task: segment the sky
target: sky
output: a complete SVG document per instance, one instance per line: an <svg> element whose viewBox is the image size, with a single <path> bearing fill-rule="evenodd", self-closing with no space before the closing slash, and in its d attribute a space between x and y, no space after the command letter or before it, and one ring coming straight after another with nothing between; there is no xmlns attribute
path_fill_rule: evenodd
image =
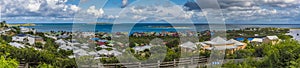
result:
<svg viewBox="0 0 300 68"><path fill-rule="evenodd" d="M102 22L111 23L116 21L114 20L120 20L127 19L123 22L136 22L132 20L144 21L148 22L157 23L162 20L172 20L176 21L183 20L189 20L195 23L205 24L207 23L205 15L210 12L203 12L196 2L192 0L0 0L1 16L1 20L4 20L10 23L63 23L82 22ZM224 19L227 24L300 24L300 0L218 0L219 5L221 8ZM180 23L186 23L184 22L177 22ZM157 22L151 22L155 20Z"/></svg>

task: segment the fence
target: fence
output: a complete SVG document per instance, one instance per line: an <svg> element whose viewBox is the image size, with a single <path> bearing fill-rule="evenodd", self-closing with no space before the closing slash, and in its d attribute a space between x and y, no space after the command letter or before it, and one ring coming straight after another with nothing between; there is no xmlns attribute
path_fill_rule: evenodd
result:
<svg viewBox="0 0 300 68"><path fill-rule="evenodd" d="M84 68L101 68L101 66L102 66L106 68L153 68L168 67L175 67L181 65L193 65L202 66L200 67L205 66L206 62L207 62L207 58L204 58L202 55L201 57L197 57L185 58L175 59L172 61L167 62L163 62L157 61L157 63L151 63L143 64L139 62L133 63L122 63L108 64L104 64L98 63L98 65L82 65L79 67Z"/></svg>

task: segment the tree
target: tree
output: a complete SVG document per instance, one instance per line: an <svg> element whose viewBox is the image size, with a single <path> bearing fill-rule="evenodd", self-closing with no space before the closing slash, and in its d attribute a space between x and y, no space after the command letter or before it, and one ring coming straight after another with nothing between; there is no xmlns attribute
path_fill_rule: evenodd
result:
<svg viewBox="0 0 300 68"><path fill-rule="evenodd" d="M49 64L43 63L41 64L40 64L36 67L39 68L55 68L55 67Z"/></svg>
<svg viewBox="0 0 300 68"><path fill-rule="evenodd" d="M240 66L243 68L251 67L250 68L256 67L275 68L298 68L300 67L299 62L300 64L300 45L298 41L291 40L287 40L275 45L265 44L264 44L260 46L256 47L254 55L255 54L256 56L263 57L263 59L261 59L257 60L257 58L253 60L244 60L243 63L229 63L222 65L226 68L232 68L232 67L229 66L238 66L233 68L240 68Z"/></svg>
<svg viewBox="0 0 300 68"><path fill-rule="evenodd" d="M34 46L41 49L43 48L43 44L41 42L37 42L37 44L36 42Z"/></svg>
<svg viewBox="0 0 300 68"><path fill-rule="evenodd" d="M3 57L5 56L0 56L0 68L17 68L19 65L18 61L16 61L15 59L7 58Z"/></svg>

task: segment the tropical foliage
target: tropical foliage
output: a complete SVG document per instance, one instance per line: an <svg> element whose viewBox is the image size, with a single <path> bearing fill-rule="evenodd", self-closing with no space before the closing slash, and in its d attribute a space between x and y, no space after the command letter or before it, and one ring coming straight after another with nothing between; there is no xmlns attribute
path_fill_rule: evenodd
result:
<svg viewBox="0 0 300 68"><path fill-rule="evenodd" d="M240 57L238 58L243 58L248 57L248 59L244 60L243 63L236 63L230 62L226 64L224 64L224 67L231 68L262 68L260 67L269 68L298 68L300 67L299 63L300 65L299 59L300 61L300 45L298 41L291 40L287 40L275 45L264 44L260 46L256 47L255 46L255 51L249 50L252 52L238 51L238 54L240 54ZM250 59L252 60L249 60Z"/></svg>
<svg viewBox="0 0 300 68"><path fill-rule="evenodd" d="M19 62L14 59L8 58L3 57L5 56L0 56L0 68L17 68L19 64Z"/></svg>

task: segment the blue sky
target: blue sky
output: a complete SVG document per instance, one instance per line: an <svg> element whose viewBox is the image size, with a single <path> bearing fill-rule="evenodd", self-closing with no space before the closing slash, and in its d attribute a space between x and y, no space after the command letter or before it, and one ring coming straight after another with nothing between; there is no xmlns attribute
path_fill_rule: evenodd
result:
<svg viewBox="0 0 300 68"><path fill-rule="evenodd" d="M189 0L159 0L155 1L143 0L108 0L106 3L105 0L0 0L1 12L1 20L5 20L10 23L66 23L64 22L71 23L74 21L74 16L79 15L79 12L83 12L80 14L90 17L97 17L97 22L108 22L110 23L117 19L124 17L121 13L125 13L124 15L131 19L141 18L144 20L149 20L149 22L157 20L167 19L174 20L182 19L191 20L196 23L207 23L205 16L206 12L199 11L200 8ZM238 0L218 0L219 5L222 9L226 23L231 24L300 24L300 0ZM126 2L127 6L122 8L122 2ZM179 14L174 13L177 11L184 11ZM153 15L159 17L157 18L150 17ZM169 5L168 8L164 6ZM165 3L164 1L169 1Z"/></svg>

